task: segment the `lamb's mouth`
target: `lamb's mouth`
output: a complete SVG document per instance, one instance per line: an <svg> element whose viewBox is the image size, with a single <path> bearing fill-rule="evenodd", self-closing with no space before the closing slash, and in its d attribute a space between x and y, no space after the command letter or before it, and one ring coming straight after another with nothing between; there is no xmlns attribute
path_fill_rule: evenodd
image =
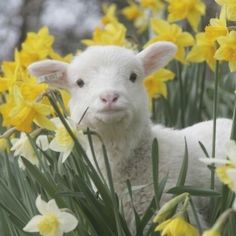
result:
<svg viewBox="0 0 236 236"><path fill-rule="evenodd" d="M105 123L118 123L122 121L127 115L126 111L123 109L111 109L109 110L101 110L96 112L95 117L96 120Z"/></svg>

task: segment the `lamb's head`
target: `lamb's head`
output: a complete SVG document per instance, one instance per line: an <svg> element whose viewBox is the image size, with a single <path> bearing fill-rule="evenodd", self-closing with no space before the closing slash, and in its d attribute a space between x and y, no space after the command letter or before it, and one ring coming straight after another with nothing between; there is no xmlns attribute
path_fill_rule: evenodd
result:
<svg viewBox="0 0 236 236"><path fill-rule="evenodd" d="M94 128L106 126L123 124L127 127L136 120L148 117L147 106L147 98L143 83L144 77L161 67L165 66L174 55L176 51L175 45L168 42L160 42L151 45L137 54L130 50L121 47L113 46L96 46L90 47L74 59L71 64L61 62L52 60L47 60L34 63L29 66L30 73L40 78L50 84L68 89L71 94L70 108L72 119L78 123L86 110L82 123L90 127Z"/></svg>

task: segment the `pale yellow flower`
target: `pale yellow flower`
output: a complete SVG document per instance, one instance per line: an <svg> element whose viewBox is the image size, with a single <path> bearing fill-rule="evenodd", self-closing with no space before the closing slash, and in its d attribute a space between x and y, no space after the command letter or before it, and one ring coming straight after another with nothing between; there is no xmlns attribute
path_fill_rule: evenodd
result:
<svg viewBox="0 0 236 236"><path fill-rule="evenodd" d="M58 152L60 152L60 155L63 163L66 160L72 151L74 146L74 141L63 124L59 118L54 118L51 120L55 125L56 129L55 130L55 135L54 139L50 142L49 147L52 150ZM76 124L70 117L66 118L67 123L72 131L76 137L82 136L82 131L78 129Z"/></svg>
<svg viewBox="0 0 236 236"><path fill-rule="evenodd" d="M221 17L227 18L227 19L232 21L236 21L236 4L235 0L215 0L218 4L222 6L221 13Z"/></svg>
<svg viewBox="0 0 236 236"><path fill-rule="evenodd" d="M236 142L233 140L229 140L231 141L227 143L226 148L226 154L228 158L228 159L208 158L201 158L200 161L204 162L204 163L209 165L211 164L215 164L217 165L216 169L216 173L220 180L222 182L228 186L233 192L236 192Z"/></svg>
<svg viewBox="0 0 236 236"><path fill-rule="evenodd" d="M195 31L197 31L201 18L205 13L205 4L200 0L180 0L182 1L176 0L167 0L168 4L169 2L168 9L168 14L169 12L168 19L171 23L172 22L180 20L187 19L190 24Z"/></svg>
<svg viewBox="0 0 236 236"><path fill-rule="evenodd" d="M33 164L34 165L38 166L39 162L36 154L32 146L30 141L25 133L21 133L20 137L19 138L15 138L11 139L12 147L11 146L11 151L14 151L14 155L15 157L20 156L18 157L23 157ZM22 164L19 165L22 167Z"/></svg>
<svg viewBox="0 0 236 236"><path fill-rule="evenodd" d="M33 232L38 232L43 236L63 236L64 233L67 233L74 230L77 226L78 225L78 221L75 216L69 213L64 211L58 207L54 199L53 199L48 202L46 202L42 200L40 195L39 195L36 200L36 206L40 214L33 217L23 229L26 232L35 233Z"/></svg>

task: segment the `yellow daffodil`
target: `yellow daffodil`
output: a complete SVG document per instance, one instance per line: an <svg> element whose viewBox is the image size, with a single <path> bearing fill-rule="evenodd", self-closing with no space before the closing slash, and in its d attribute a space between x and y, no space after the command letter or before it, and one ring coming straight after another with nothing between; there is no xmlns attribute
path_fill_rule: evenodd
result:
<svg viewBox="0 0 236 236"><path fill-rule="evenodd" d="M12 147L11 146L11 151L14 151L14 156L16 156L23 157L29 161L34 165L38 165L39 163L38 159L32 146L30 142L30 141L25 133L21 133L20 137L18 138L11 139ZM20 167L23 167L23 164L21 163L19 163Z"/></svg>
<svg viewBox="0 0 236 236"><path fill-rule="evenodd" d="M210 24L207 26L205 28L206 37L210 40L214 41L217 40L218 37L227 35L228 33L228 29L226 24L226 20L224 19L223 19L214 18L210 19Z"/></svg>
<svg viewBox="0 0 236 236"><path fill-rule="evenodd" d="M134 26L138 29L138 33L142 33L143 32L147 29L148 25L148 18L146 14L145 14L143 9L138 5L133 2L130 2L130 5L122 9L122 13L126 18L127 19L131 21L134 21Z"/></svg>
<svg viewBox="0 0 236 236"><path fill-rule="evenodd" d="M122 12L122 13L126 18L126 19L130 20L134 20L141 16L143 13L138 5L133 2L131 2L128 7L123 8L121 12Z"/></svg>
<svg viewBox="0 0 236 236"><path fill-rule="evenodd" d="M41 60L47 58L53 50L52 47L54 40L53 36L50 35L47 27L43 27L36 33L31 32L27 34L27 38L26 39L23 43L22 45L22 49L19 53L19 57L21 62L21 67L22 65L25 69L30 64L35 61Z"/></svg>
<svg viewBox="0 0 236 236"><path fill-rule="evenodd" d="M177 47L177 52L175 58L183 63L185 63L185 48L194 44L194 39L191 34L182 31L182 30L179 26L175 24L171 24L166 21L155 18L151 20L151 27L154 32L157 35L150 39L146 45L146 46L158 41L169 41L174 43Z"/></svg>
<svg viewBox="0 0 236 236"><path fill-rule="evenodd" d="M227 19L232 21L236 21L236 4L235 0L215 0L218 4L222 6L221 13L221 17L227 18Z"/></svg>
<svg viewBox="0 0 236 236"><path fill-rule="evenodd" d="M102 7L105 14L101 19L101 22L105 25L109 24L110 23L117 22L118 20L116 16L117 6L114 4L109 5L105 4Z"/></svg>
<svg viewBox="0 0 236 236"><path fill-rule="evenodd" d="M187 56L187 60L191 62L195 62L199 63L205 61L206 61L209 66L212 70L214 70L216 62L214 56L217 49L215 42L204 33L200 33L196 35L196 43L191 50Z"/></svg>
<svg viewBox="0 0 236 236"><path fill-rule="evenodd" d="M140 5L144 8L148 8L154 11L155 11L159 10L163 8L163 3L159 0L140 0Z"/></svg>
<svg viewBox="0 0 236 236"><path fill-rule="evenodd" d="M42 200L40 195L39 195L36 200L36 206L40 214L33 217L23 229L26 232L34 233L35 232L39 232L41 236L63 236L64 233L67 233L74 230L77 226L78 225L78 221L75 216L69 213L64 211L58 207L54 199L53 199L48 202L46 202Z"/></svg>
<svg viewBox="0 0 236 236"><path fill-rule="evenodd" d="M216 231L213 227L213 229L211 229L204 231L202 236L221 236L221 234L217 229Z"/></svg>
<svg viewBox="0 0 236 236"><path fill-rule="evenodd" d="M55 135L54 139L50 142L49 147L52 150L60 153L62 161L63 162L65 161L72 151L74 146L74 142L72 138L64 126L59 118L53 118L52 121L55 125L56 127L55 131ZM79 130L74 122L69 118L66 119L66 120L69 126L76 137L77 137L80 135L82 136L81 130Z"/></svg>
<svg viewBox="0 0 236 236"><path fill-rule="evenodd" d="M20 91L16 86L14 89L14 107L10 107L9 109L9 113L7 117L8 120L4 122L6 123L13 126L17 129L17 130L26 132L30 132L32 129L32 123L34 122L40 126L40 127L49 129L53 129L55 128L52 122L45 117L50 114L51 114L51 107L47 105L33 101L29 101L25 100Z"/></svg>
<svg viewBox="0 0 236 236"><path fill-rule="evenodd" d="M190 24L195 31L197 31L199 23L200 23L201 17L205 12L205 4L200 0L180 0L182 1L176 0L167 0L168 4L169 2L168 9L168 14L169 12L168 19L171 23L172 22L180 20L187 19Z"/></svg>
<svg viewBox="0 0 236 236"><path fill-rule="evenodd" d="M229 63L229 67L231 72L236 71L236 31L231 31L230 33L225 36L222 36L217 39L217 43L218 42L220 46L218 50L217 50L215 54L215 58L218 60L223 60L228 62Z"/></svg>
<svg viewBox="0 0 236 236"><path fill-rule="evenodd" d="M153 74L145 78L144 83L145 87L150 98L154 98L161 95L165 97L166 99L167 95L167 87L165 83L166 81L171 80L175 77L175 75L172 71L165 69L161 69L159 70Z"/></svg>
<svg viewBox="0 0 236 236"><path fill-rule="evenodd" d="M114 45L125 46L127 43L125 38L126 34L126 29L124 25L118 22L114 22L106 25L105 28L103 28L97 27L93 33L93 35L92 39L90 39L82 40L83 43L88 46L95 45Z"/></svg>
<svg viewBox="0 0 236 236"><path fill-rule="evenodd" d="M182 216L177 216L173 218L165 221L159 225L155 228L155 231L161 231L161 236L199 236L199 234L196 228L187 222L185 220Z"/></svg>

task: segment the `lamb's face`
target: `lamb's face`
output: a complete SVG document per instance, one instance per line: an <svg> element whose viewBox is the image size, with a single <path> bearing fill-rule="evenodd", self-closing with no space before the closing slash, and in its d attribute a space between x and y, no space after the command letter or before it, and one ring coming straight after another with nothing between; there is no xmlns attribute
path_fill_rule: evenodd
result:
<svg viewBox="0 0 236 236"><path fill-rule="evenodd" d="M75 59L68 67L68 76L70 83L70 91L72 97L70 103L71 117L78 123L83 116L81 123L94 127L105 124L112 124L125 123L127 126L136 117L146 114L147 100L145 91L143 85L144 70L140 61L132 51L123 48L112 46L105 47L91 47ZM83 115L86 110L85 117Z"/></svg>
<svg viewBox="0 0 236 236"><path fill-rule="evenodd" d="M143 78L161 67L165 66L174 55L176 51L176 46L168 42L159 42L151 45L137 54L130 50L121 47L113 46L97 46L91 47L75 58L73 62L70 64L52 60L47 60L34 63L29 66L29 72L38 77L42 81L56 86L65 88L69 90L71 94L70 108L72 118L78 123L80 122L93 128L100 127L107 127L110 125L120 127L118 124L125 124L127 128L137 120L141 121L147 117L147 99L145 90L143 84Z"/></svg>

